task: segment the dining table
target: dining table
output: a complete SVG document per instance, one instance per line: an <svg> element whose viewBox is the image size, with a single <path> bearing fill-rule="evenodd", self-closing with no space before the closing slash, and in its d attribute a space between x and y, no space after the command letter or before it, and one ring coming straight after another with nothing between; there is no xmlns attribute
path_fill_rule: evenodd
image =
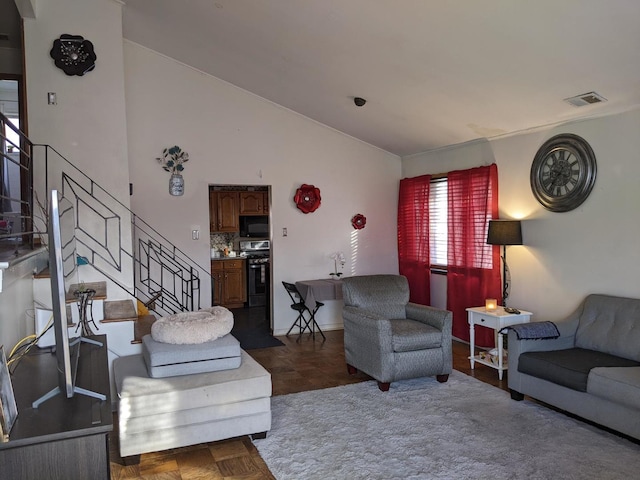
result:
<svg viewBox="0 0 640 480"><path fill-rule="evenodd" d="M306 306L312 311L316 306L316 302L328 300L340 300L343 298L342 291L342 279L331 278L329 279L314 279L310 280L296 281L295 284Z"/></svg>

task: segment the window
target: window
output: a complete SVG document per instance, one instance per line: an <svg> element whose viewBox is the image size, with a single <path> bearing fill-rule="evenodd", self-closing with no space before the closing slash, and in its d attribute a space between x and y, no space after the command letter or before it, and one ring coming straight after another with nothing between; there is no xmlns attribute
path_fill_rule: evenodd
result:
<svg viewBox="0 0 640 480"><path fill-rule="evenodd" d="M447 198L448 191L446 178L431 180L429 195L429 210L430 214L429 219L430 257L432 266L439 267L446 267L447 263L447 248L448 236L447 217L448 213Z"/></svg>

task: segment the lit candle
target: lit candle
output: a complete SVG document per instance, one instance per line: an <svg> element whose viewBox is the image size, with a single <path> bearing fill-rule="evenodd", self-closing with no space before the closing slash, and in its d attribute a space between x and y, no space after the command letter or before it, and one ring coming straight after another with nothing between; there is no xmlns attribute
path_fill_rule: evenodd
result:
<svg viewBox="0 0 640 480"><path fill-rule="evenodd" d="M485 307L487 311L493 311L497 309L497 299L494 299L490 298L485 300Z"/></svg>

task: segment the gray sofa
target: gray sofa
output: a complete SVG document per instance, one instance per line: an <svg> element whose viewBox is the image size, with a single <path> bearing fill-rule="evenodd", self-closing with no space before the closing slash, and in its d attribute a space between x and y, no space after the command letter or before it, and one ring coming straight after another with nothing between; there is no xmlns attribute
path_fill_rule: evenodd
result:
<svg viewBox="0 0 640 480"><path fill-rule="evenodd" d="M380 390L387 391L391 382L404 379L435 375L439 382L446 382L452 369L452 312L409 302L409 286L406 277L398 275L369 275L343 278L343 299L344 346L348 372L352 374L360 370L377 380Z"/></svg>
<svg viewBox="0 0 640 480"><path fill-rule="evenodd" d="M560 334L559 338L519 340L515 331L510 331L508 336L509 356L508 384L513 400L521 400L526 395L636 439L640 439L640 300L627 298L593 294L588 296L574 313L562 321L555 322Z"/></svg>

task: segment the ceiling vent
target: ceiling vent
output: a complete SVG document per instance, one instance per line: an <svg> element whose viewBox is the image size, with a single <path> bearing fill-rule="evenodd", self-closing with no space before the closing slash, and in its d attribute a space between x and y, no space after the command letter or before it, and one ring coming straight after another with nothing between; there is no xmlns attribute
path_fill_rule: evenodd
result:
<svg viewBox="0 0 640 480"><path fill-rule="evenodd" d="M579 107L583 106L607 101L608 100L595 92L591 92L583 94L577 96L564 99L564 101L574 106Z"/></svg>

